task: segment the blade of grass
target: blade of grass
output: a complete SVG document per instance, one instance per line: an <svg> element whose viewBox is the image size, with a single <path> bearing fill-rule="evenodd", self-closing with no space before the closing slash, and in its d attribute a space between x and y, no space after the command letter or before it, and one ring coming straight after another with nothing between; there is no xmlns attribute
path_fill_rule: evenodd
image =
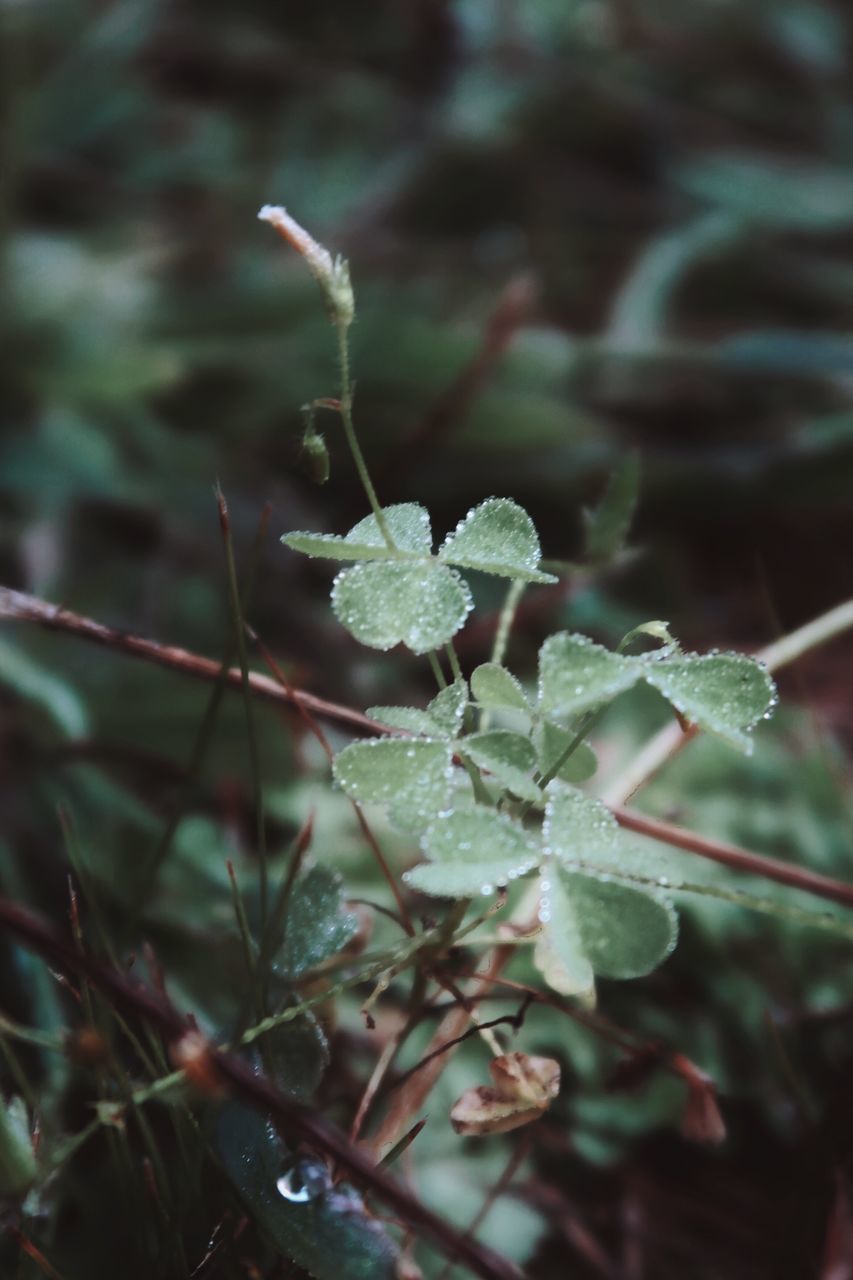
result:
<svg viewBox="0 0 853 1280"><path fill-rule="evenodd" d="M215 491L224 546L229 595L243 688L250 765L256 821L256 836L259 865L259 909L262 933L265 926L268 906L268 871L262 783L258 740L254 718L254 710L248 676L249 672L243 613L238 584L228 508L222 489L217 486Z"/></svg>

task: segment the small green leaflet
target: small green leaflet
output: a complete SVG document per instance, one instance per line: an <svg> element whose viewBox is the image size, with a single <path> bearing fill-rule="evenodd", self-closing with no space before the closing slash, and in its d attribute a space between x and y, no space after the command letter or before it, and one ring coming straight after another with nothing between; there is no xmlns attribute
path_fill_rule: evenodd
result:
<svg viewBox="0 0 853 1280"><path fill-rule="evenodd" d="M386 560L378 563L360 563L339 573L335 580L332 593L333 609L340 622L358 640L369 647L387 651L402 642L414 653L421 654L443 647L463 625L474 604L469 589L457 573L431 560L409 563Z"/></svg>
<svg viewBox="0 0 853 1280"><path fill-rule="evenodd" d="M675 946L678 922L671 904L661 891L644 883L654 870L654 859L637 850L636 842L622 832L605 806L564 783L550 783L545 821L541 833L530 832L506 816L481 806L438 819L426 832L420 844L430 861L406 873L407 882L422 892L441 897L488 895L538 867L541 875L540 932L534 957L550 985L564 994L578 994L592 989L594 974L626 978L642 976L656 967Z"/></svg>
<svg viewBox="0 0 853 1280"><path fill-rule="evenodd" d="M478 704L486 709L502 709L506 708L529 712L530 708L520 682L504 667L496 663L485 663L475 669L471 677L471 691Z"/></svg>
<svg viewBox="0 0 853 1280"><path fill-rule="evenodd" d="M439 739L453 739L461 729L467 702L467 687L464 680L457 680L439 693L428 705L427 709L377 705L368 708L367 715L383 724L415 735Z"/></svg>
<svg viewBox="0 0 853 1280"><path fill-rule="evenodd" d="M457 679L436 695L429 704L427 709L429 716L439 724L441 735L451 738L455 737L461 730L468 699L467 683L462 679Z"/></svg>
<svg viewBox="0 0 853 1280"><path fill-rule="evenodd" d="M671 904L658 892L637 888L614 878L570 871L556 862L542 865L540 919L543 929L536 946L535 961L549 985L565 995L582 994L593 989L593 975L624 979L641 977L655 969L674 948L677 938L677 918Z"/></svg>
<svg viewBox="0 0 853 1280"><path fill-rule="evenodd" d="M530 776L537 763L535 750L529 738L521 734L501 729L470 734L457 743L457 750L481 768L488 770L500 783L518 797L536 802L541 799L540 789Z"/></svg>
<svg viewBox="0 0 853 1280"><path fill-rule="evenodd" d="M395 546L389 548L374 516L370 515L357 523L346 536L297 532L285 535L282 540L286 545L309 556L351 561L377 560L430 556L432 544L429 515L425 508L415 503L402 503L383 508L383 515Z"/></svg>
<svg viewBox="0 0 853 1280"><path fill-rule="evenodd" d="M453 773L451 746L445 742L421 740L375 739L352 743L339 753L334 763L334 776L344 791L359 803L375 803L389 807L395 825L406 831L423 831L446 805Z"/></svg>
<svg viewBox="0 0 853 1280"><path fill-rule="evenodd" d="M422 848L432 861L428 864L422 864L407 872L404 878L413 887L432 896L456 898L490 894L535 867L541 856L538 847L520 826L494 810L479 806L470 810L454 812L435 821L422 840Z"/></svg>
<svg viewBox="0 0 853 1280"><path fill-rule="evenodd" d="M752 749L749 732L758 721L769 714L776 702L775 687L765 668L751 658L736 654L680 654L666 648L640 657L615 654L583 636L563 632L549 637L540 650L539 677L539 710L544 716L563 717L578 714L609 700L643 680L658 690L681 714L701 728L714 733L747 753Z"/></svg>
<svg viewBox="0 0 853 1280"><path fill-rule="evenodd" d="M453 565L531 582L554 583L556 578L537 569L542 553L535 527L526 511L510 499L489 498L471 510L448 536L439 551L439 559Z"/></svg>
<svg viewBox="0 0 853 1280"><path fill-rule="evenodd" d="M637 682L639 675L633 668L632 661L613 653L584 636L561 632L550 636L541 647L539 658L539 708L544 715L557 716L573 715L592 708L626 690Z"/></svg>
<svg viewBox="0 0 853 1280"><path fill-rule="evenodd" d="M738 654L711 653L703 655L682 655L655 662L655 654L638 661L647 663L645 678L682 714L701 728L724 738L732 745L748 753L753 749L748 732L758 720L768 715L776 703L775 687L765 668L753 660Z"/></svg>
<svg viewBox="0 0 853 1280"><path fill-rule="evenodd" d="M359 642L384 651L402 643L418 654L443 647L463 625L473 605L468 586L450 564L532 582L552 582L557 580L539 571L540 548L535 529L527 513L512 500L491 498L473 510L446 539L437 557L433 556L429 514L419 503L401 503L383 509L382 513L392 545L388 543L374 515L364 518L344 536L293 532L282 539L288 546L311 556L358 563L338 573L331 593L335 615Z"/></svg>

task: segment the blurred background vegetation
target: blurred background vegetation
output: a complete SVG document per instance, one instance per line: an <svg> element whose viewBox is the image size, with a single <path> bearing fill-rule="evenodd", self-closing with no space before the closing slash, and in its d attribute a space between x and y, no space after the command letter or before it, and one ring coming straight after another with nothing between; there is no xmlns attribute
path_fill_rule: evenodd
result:
<svg viewBox="0 0 853 1280"><path fill-rule="evenodd" d="M334 418L323 423L333 456L329 484L314 486L300 458L301 404L336 391L333 336L303 266L254 217L262 202L279 202L351 265L359 310L353 336L357 421L382 501L423 500L439 533L487 494L512 495L534 515L547 557L575 562L582 551L582 508L596 503L615 464L638 449L644 481L631 548L601 574L582 567L559 590L528 593L510 659L524 676L546 632L568 625L611 644L641 620L666 617L686 647L758 647L849 595L853 554L853 16L841 0L46 0L0 0L2 70L0 579L119 627L219 658L231 627L213 485L223 484L243 564L266 501L273 511L250 618L299 685L355 705L423 699L430 687L424 664L358 649L329 614L326 569L280 549L277 536L293 527L343 532L365 509ZM563 1275L568 1246L577 1276L844 1277L830 1268L833 1221L852 1252L845 1186L853 1145L849 949L820 934L713 908L688 918L681 949L655 979L602 994L612 1016L691 1052L730 1097L730 1144L711 1155L677 1138L678 1098L607 1093L607 1063L574 1026L531 1014L530 1051L555 1051L570 1065L559 1124L537 1152L522 1195L482 1233L544 1277ZM72 813L93 876L110 910L177 805L186 806L153 925L174 992L222 1026L235 946L223 857L252 855L251 793L241 704L228 698L189 804L184 773L209 692L185 679L64 638L7 628L0 637L3 884L59 919L68 910L57 806ZM652 810L850 878L851 644L837 641L782 682L786 710L747 765L702 742L647 793ZM273 847L283 849L326 783L312 746L265 713L258 724ZM504 1160L442 1132L426 1145L421 1192L443 1212L474 1216L460 1188L494 1182ZM343 870L348 892L377 893L370 864L338 803L324 800L316 852ZM59 995L21 954L7 947L3 964L9 1011L49 1026L63 1021ZM643 700L607 722L618 755L661 713ZM489 654L489 588L459 647L466 669ZM68 1225L65 1279L114 1273L107 1243L99 1272ZM339 1105L353 1084L333 1069L328 1096ZM77 1207L74 1228L85 1242L97 1216Z"/></svg>

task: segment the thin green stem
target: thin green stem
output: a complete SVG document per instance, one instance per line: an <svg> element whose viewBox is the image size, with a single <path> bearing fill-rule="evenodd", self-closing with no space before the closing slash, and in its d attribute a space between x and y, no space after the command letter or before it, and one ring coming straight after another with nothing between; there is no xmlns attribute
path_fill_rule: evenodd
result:
<svg viewBox="0 0 853 1280"><path fill-rule="evenodd" d="M395 545L380 505L355 431L352 414L352 404L353 396L349 365L348 325L339 322L337 326L340 373L340 414L347 442L361 482L379 529L389 549L395 549Z"/></svg>
<svg viewBox="0 0 853 1280"><path fill-rule="evenodd" d="M197 731L186 770L185 781L180 799L175 805L153 853L145 866L140 889L137 894L136 913L141 913L157 879L161 867L169 853L176 832L184 815L191 790L196 784L212 736L221 702L227 686L227 675L237 651L235 638L230 637L225 647L218 676L210 695ZM249 555L241 603L243 616L247 612L252 595L272 507L268 503L263 510Z"/></svg>
<svg viewBox="0 0 853 1280"><path fill-rule="evenodd" d="M463 681L464 677L462 672L457 653L452 641L449 641L445 647L445 652L447 656L451 671L454 681Z"/></svg>
<svg viewBox="0 0 853 1280"><path fill-rule="evenodd" d="M497 623L490 659L495 665L503 665L509 641L512 625L526 585L524 581L516 579L510 583ZM481 708L479 718L479 727L482 732L490 727L492 719L490 709Z"/></svg>
<svg viewBox="0 0 853 1280"><path fill-rule="evenodd" d="M447 681L441 668L437 653L434 651L429 651L427 656L432 672L440 690L444 690L447 686Z"/></svg>
<svg viewBox="0 0 853 1280"><path fill-rule="evenodd" d="M539 785L544 788L557 776L568 760L581 744L595 725L601 718L606 708L600 707L594 711L587 713L582 720L579 728L574 737L563 751L542 775L535 778Z"/></svg>
<svg viewBox="0 0 853 1280"><path fill-rule="evenodd" d="M523 594L527 584L523 580L517 579L511 582L500 613L494 639L490 661L499 665L503 664L507 649L512 625Z"/></svg>
<svg viewBox="0 0 853 1280"><path fill-rule="evenodd" d="M217 497L225 552L228 587L234 627L234 639L237 646L242 682L253 793L256 821L256 835L259 866L259 908L262 933L266 921L268 898L268 871L263 799L259 751L249 679L248 657L242 606L239 590L228 511L223 492L217 488Z"/></svg>
<svg viewBox="0 0 853 1280"><path fill-rule="evenodd" d="M468 922L451 936L446 935L444 923L407 940L397 948L375 960L372 964L295 1005L269 1016L254 1027L247 1030L236 1040L236 1045L245 1046L274 1030L279 1026L300 1016L314 1007L334 998L344 991L372 980L393 969L395 974L403 971L420 951L436 942L442 932L446 940L446 948L456 945L466 936L477 928L494 913L494 905L485 913Z"/></svg>

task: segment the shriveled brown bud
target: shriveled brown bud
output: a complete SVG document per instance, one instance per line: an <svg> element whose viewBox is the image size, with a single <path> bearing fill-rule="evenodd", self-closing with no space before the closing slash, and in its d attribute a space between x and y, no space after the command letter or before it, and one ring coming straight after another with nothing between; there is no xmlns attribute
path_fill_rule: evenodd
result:
<svg viewBox="0 0 853 1280"><path fill-rule="evenodd" d="M560 1086L560 1066L555 1060L517 1052L492 1058L490 1071L494 1086L481 1086L467 1090L456 1102L450 1113L451 1122L456 1132L468 1136L482 1136L507 1132L538 1119L558 1094Z"/></svg>
<svg viewBox="0 0 853 1280"><path fill-rule="evenodd" d="M170 1056L173 1064L178 1070L183 1070L189 1083L200 1092L212 1098L221 1097L227 1092L225 1082L220 1072L212 1047L207 1039L198 1030L190 1030L170 1046Z"/></svg>

